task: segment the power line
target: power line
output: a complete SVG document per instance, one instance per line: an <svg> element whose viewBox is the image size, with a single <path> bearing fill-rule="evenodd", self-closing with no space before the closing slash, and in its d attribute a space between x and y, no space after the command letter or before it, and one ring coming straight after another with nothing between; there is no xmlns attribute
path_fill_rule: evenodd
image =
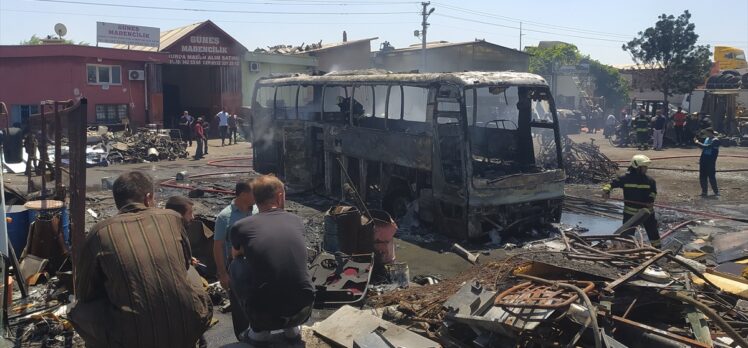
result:
<svg viewBox="0 0 748 348"><path fill-rule="evenodd" d="M87 17L99 18L103 17L114 18L141 19L166 20L171 21L187 21L192 22L205 20L201 18L185 18L163 17L126 16L106 14L97 14L70 12L50 11L29 10L9 9L3 9L3 11L21 13L41 13L46 14L69 15ZM277 21L244 21L232 20L214 19L213 22L224 23L259 24L293 24L316 25L360 24L374 25L395 24L410 24L413 22L407 21L373 22L362 22L358 21L352 22L332 22L328 21L312 22L288 21L289 22Z"/></svg>
<svg viewBox="0 0 748 348"><path fill-rule="evenodd" d="M269 0L256 2L221 0L182 0L187 2L210 3L243 4L244 5L269 5L292 6L358 6L385 5L397 5L410 4L408 5L418 4L418 2L412 1L368 1L356 2L334 1L306 1L300 2L300 0Z"/></svg>
<svg viewBox="0 0 748 348"><path fill-rule="evenodd" d="M554 32L544 31L535 29L531 29L523 28L523 31L534 32L554 35L563 36L586 39L602 41L615 42L623 43L626 40L620 40L601 38L584 36L569 34ZM518 30L521 28L512 26L504 25L471 19L437 13L435 15L468 22L477 23L499 27L508 28Z"/></svg>
<svg viewBox="0 0 748 348"><path fill-rule="evenodd" d="M385 15L408 14L412 14L416 12L301 12L279 11L260 11L238 10L198 9L200 8L181 8L154 6L120 4L102 3L96 3L80 1L64 0L35 0L33 1L41 2L60 3L82 5L127 8L160 10L199 12L230 13L260 14L281 15Z"/></svg>
<svg viewBox="0 0 748 348"><path fill-rule="evenodd" d="M624 38L630 38L631 35L620 34L580 28L557 25L550 24L505 16L482 11L473 10L446 4L440 2L439 5L457 11L471 14L486 17L505 20L507 21L527 23L537 26L585 34L593 34L598 36L602 36Z"/></svg>

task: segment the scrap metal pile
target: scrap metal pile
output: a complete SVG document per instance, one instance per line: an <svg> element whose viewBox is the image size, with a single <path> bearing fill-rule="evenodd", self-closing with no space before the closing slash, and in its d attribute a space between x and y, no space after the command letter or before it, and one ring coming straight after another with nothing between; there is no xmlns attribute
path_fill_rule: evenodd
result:
<svg viewBox="0 0 748 348"><path fill-rule="evenodd" d="M186 143L181 140L178 134L174 134L169 130L142 130L132 135L123 134L106 136L102 137L101 151L89 151L89 153L98 153L99 163L140 163L146 161L150 162L166 160L172 161L182 158L186 158L190 155L187 150ZM97 163L96 159L91 159L89 155L89 163Z"/></svg>
<svg viewBox="0 0 748 348"><path fill-rule="evenodd" d="M598 183L607 181L614 177L618 170L618 164L613 161L600 151L599 147L593 143L577 143L565 136L562 140L562 155L567 178L566 183ZM546 142L541 145L541 150L537 160L545 167L550 166L556 162L556 151L554 146L550 143Z"/></svg>
<svg viewBox="0 0 748 348"><path fill-rule="evenodd" d="M558 238L536 243L518 252L504 261L486 264L447 282L387 293L370 299L369 304L375 307L393 306L400 314L397 323L408 326L445 346L508 347L657 347L666 346L713 347L748 347L748 305L743 294L722 290L707 276L704 265L675 254L671 251L652 248L640 239L615 235L584 236L566 230Z"/></svg>
<svg viewBox="0 0 748 348"><path fill-rule="evenodd" d="M268 46L267 49L261 48L257 48L253 51L256 53L284 54L295 54L302 53L307 51L319 49L323 47L321 39L318 43L314 43L308 44L303 43L299 46L289 45L284 45Z"/></svg>

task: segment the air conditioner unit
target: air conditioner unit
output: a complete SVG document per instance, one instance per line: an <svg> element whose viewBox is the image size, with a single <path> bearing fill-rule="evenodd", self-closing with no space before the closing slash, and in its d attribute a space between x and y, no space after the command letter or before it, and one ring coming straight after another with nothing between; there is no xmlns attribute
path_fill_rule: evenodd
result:
<svg viewBox="0 0 748 348"><path fill-rule="evenodd" d="M128 72L129 80L143 80L145 79L145 75L144 70L129 70Z"/></svg>
<svg viewBox="0 0 748 348"><path fill-rule="evenodd" d="M249 62L249 71L252 72L259 72L260 70L260 64L257 62Z"/></svg>

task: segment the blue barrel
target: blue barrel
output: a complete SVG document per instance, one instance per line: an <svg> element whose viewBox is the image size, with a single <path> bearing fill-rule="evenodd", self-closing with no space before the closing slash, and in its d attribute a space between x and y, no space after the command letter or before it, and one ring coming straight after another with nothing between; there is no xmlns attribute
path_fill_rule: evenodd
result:
<svg viewBox="0 0 748 348"><path fill-rule="evenodd" d="M27 243L29 224L29 215L27 209L22 205L13 205L8 207L6 213L6 217L11 218L11 222L7 224L7 230L9 239L16 253L17 257L21 257L20 256Z"/></svg>
<svg viewBox="0 0 748 348"><path fill-rule="evenodd" d="M69 233L70 229L70 222L68 210L66 206L61 209L61 215L63 232L64 238L66 245L70 246L71 245ZM39 212L34 210L28 210L28 224L30 225L31 222L35 221L37 217Z"/></svg>

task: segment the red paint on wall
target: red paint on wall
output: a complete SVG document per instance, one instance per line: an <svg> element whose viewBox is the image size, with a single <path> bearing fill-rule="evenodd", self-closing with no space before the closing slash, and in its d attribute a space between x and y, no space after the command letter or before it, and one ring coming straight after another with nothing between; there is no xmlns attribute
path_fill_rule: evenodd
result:
<svg viewBox="0 0 748 348"><path fill-rule="evenodd" d="M96 105L105 104L127 104L130 121L134 127L146 124L146 81L130 81L128 75L129 70L145 70L146 63L157 64L168 62L168 55L163 53L121 50L117 49L72 45L40 45L38 46L0 46L0 100L7 104L12 113L12 105L37 105L43 100L64 100L84 97L88 98L88 120L90 124L97 124L96 115ZM120 66L120 84L97 85L87 82L87 64ZM162 110L162 106L153 104L148 107L156 110ZM0 122L6 123L7 119Z"/></svg>

